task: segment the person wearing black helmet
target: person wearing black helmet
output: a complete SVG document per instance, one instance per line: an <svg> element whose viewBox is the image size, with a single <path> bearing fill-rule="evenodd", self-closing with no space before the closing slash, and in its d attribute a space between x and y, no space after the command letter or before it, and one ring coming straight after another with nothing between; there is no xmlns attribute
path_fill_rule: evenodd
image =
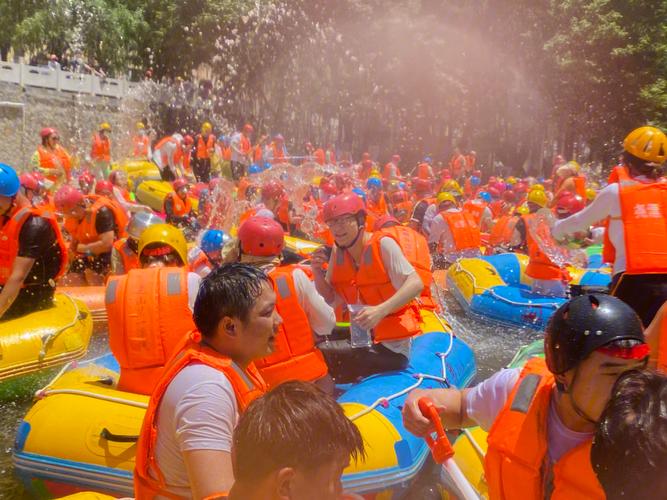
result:
<svg viewBox="0 0 667 500"><path fill-rule="evenodd" d="M420 437L432 430L430 422L422 416L417 404L420 398L425 396L431 398L438 409L444 426L451 429L478 425L489 432L484 468L490 498L605 499L604 493L593 471L590 459L591 442L601 415L609 399L613 385L620 375L630 370L643 369L648 361L649 348L645 342L641 320L629 306L617 298L601 294L578 296L564 304L554 313L548 325L544 341L545 359L531 358L522 369L503 370L473 388L461 390L451 389L415 390L410 393L403 408L403 418L406 429Z"/></svg>

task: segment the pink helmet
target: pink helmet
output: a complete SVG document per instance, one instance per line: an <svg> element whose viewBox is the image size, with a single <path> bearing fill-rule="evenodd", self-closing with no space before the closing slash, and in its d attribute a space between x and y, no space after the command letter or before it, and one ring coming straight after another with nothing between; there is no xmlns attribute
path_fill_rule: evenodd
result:
<svg viewBox="0 0 667 500"><path fill-rule="evenodd" d="M66 211L71 209L83 202L85 198L83 194L72 186L66 185L60 188L55 194L54 198L54 202L59 211Z"/></svg>
<svg viewBox="0 0 667 500"><path fill-rule="evenodd" d="M113 185L110 181L106 180L98 180L95 185L95 193L99 195L109 195L113 193Z"/></svg>
<svg viewBox="0 0 667 500"><path fill-rule="evenodd" d="M183 178L178 178L172 182L172 186L175 192L176 191L177 192L184 187L188 187L189 185L187 179Z"/></svg>
<svg viewBox="0 0 667 500"><path fill-rule="evenodd" d="M24 189L34 191L38 191L41 187L39 179L32 173L22 173L19 177L20 184Z"/></svg>
<svg viewBox="0 0 667 500"><path fill-rule="evenodd" d="M48 127L44 127L40 132L40 136L43 140L53 134L57 134L57 130L54 128Z"/></svg>
<svg viewBox="0 0 667 500"><path fill-rule="evenodd" d="M355 215L359 213L367 214L366 212L363 200L356 193L344 193L328 200L323 207L323 218L325 222L344 215Z"/></svg>

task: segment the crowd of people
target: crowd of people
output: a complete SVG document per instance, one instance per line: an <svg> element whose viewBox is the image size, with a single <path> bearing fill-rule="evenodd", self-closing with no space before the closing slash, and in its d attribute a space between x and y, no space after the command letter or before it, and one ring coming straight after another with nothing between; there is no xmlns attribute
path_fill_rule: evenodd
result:
<svg viewBox="0 0 667 500"><path fill-rule="evenodd" d="M490 432L484 470L490 498L647 498L667 495L667 425L664 409L667 360L667 197L661 169L667 154L667 136L655 127L640 127L625 138L622 157L604 188L587 179L579 163L556 156L551 178L487 176L477 163L475 152L457 150L442 168L428 156L410 170L396 153L383 166L365 152L358 163L337 160L334 145L316 148L308 142L300 155L289 155L282 134L257 138L250 123L229 137L216 137L209 121L194 135L175 133L152 142L144 122L137 122L129 158L149 162L172 187L159 214L137 200L128 186L128 172L113 164L111 125L103 122L93 136L86 169L75 169L54 128L45 128L29 167L21 171L0 163L0 322L50 307L56 282L106 285L110 346L121 367L118 388L151 396L137 448L135 491L137 498L341 498L340 476L350 460L364 458L362 437L334 400L336 384L407 367L413 338L423 333L420 310L440 311L443 306L432 294L433 272L466 257L505 252L525 252L534 294L568 298L569 275L551 250L601 242L613 276L610 294L591 293L570 299L551 317L544 338L545 359L532 359L521 369L504 370L469 389L414 390L403 405L404 427L421 437L434 429L418 408L418 399L429 396L448 430L477 425ZM307 186L293 186L289 175L266 176L265 171L284 173L293 166L315 172ZM286 248L286 235L321 243L311 255L301 255ZM216 214L238 230L228 233L210 211L228 197L244 209ZM335 340L336 322L350 322L348 335ZM197 184L203 194L195 211L192 189Z"/></svg>

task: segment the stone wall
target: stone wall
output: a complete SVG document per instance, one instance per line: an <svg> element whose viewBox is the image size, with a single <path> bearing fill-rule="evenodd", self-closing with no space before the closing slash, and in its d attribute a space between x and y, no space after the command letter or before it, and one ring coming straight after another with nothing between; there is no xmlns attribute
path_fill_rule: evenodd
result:
<svg viewBox="0 0 667 500"><path fill-rule="evenodd" d="M0 162L16 166L20 170L25 169L40 142L39 131L44 127L54 127L60 132L62 144L83 163L89 151L92 136L101 122L109 122L112 127L112 157L117 160L126 157L130 147L135 122L147 116L149 108L147 101L134 97L121 99L85 94L78 94L34 87L21 87L15 84L0 82ZM23 107L15 107L6 103L21 103Z"/></svg>

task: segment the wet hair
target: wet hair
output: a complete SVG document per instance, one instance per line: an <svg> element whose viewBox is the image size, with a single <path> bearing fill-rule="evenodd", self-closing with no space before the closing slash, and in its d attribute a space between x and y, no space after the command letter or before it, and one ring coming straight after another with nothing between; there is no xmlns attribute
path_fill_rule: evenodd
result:
<svg viewBox="0 0 667 500"><path fill-rule="evenodd" d="M250 312L262 291L262 284L270 281L265 272L256 267L238 263L230 263L221 266L214 270L202 280L194 305L193 316L195 325L204 337L212 337L215 333L219 322L225 317L232 317L239 318L244 324L248 321Z"/></svg>
<svg viewBox="0 0 667 500"><path fill-rule="evenodd" d="M609 500L629 500L651 498L667 498L667 405L667 376L653 371L639 371L633 370L622 375L613 388L611 398L603 413L593 441L591 453L591 462L601 484Z"/></svg>
<svg viewBox="0 0 667 500"><path fill-rule="evenodd" d="M659 178L662 174L662 166L656 165L639 158L625 151L622 156L625 164L633 171L637 174L646 176L654 180Z"/></svg>
<svg viewBox="0 0 667 500"><path fill-rule="evenodd" d="M251 483L265 477L272 472L285 467L313 470L337 460L345 460L351 457L356 460L365 456L363 440L358 429L345 415L340 405L331 397L312 384L300 381L290 381L282 384L252 403L240 418L233 437L234 475L239 482Z"/></svg>

